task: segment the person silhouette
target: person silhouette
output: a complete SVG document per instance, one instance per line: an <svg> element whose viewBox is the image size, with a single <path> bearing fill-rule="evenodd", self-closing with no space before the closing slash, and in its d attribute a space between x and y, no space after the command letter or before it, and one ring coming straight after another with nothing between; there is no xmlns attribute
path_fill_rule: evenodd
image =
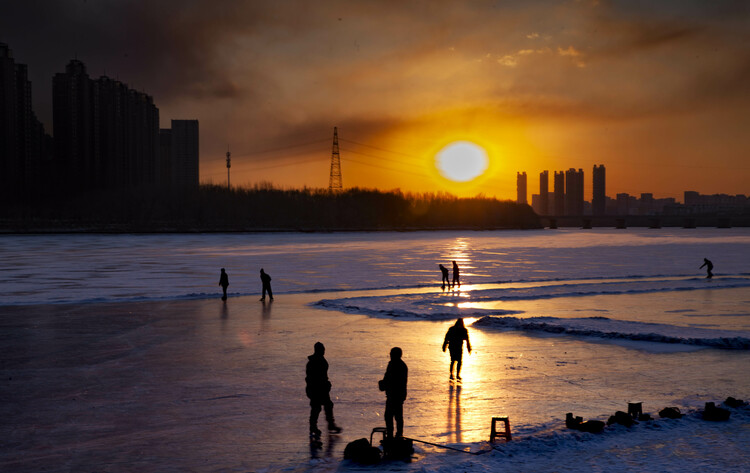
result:
<svg viewBox="0 0 750 473"><path fill-rule="evenodd" d="M441 264L439 264L439 267L441 271L442 275L442 284L443 288L446 284L450 286L449 275L449 270Z"/></svg>
<svg viewBox="0 0 750 473"><path fill-rule="evenodd" d="M260 278L262 282L262 296L260 302L265 300L266 293L267 291L270 299L271 300L275 299L273 297L270 283L271 279L270 275L264 272L264 268L260 268Z"/></svg>
<svg viewBox="0 0 750 473"><path fill-rule="evenodd" d="M310 437L319 437L321 432L317 427L318 418L321 411L321 406L324 409L329 433L339 433L343 430L335 424L333 413L333 403L330 397L331 384L328 378L328 363L324 356L325 352L325 346L320 342L314 343L314 351L313 355L308 356L308 362L306 366L306 394L310 401L311 410L309 421Z"/></svg>
<svg viewBox="0 0 750 473"><path fill-rule="evenodd" d="M378 382L380 391L385 391L386 397L386 405L384 414L386 426L386 438L393 438L394 430L394 418L396 423L396 437L403 437L403 404L406 398L407 394L408 366L402 361L402 350L398 347L393 347L390 352L390 359L383 379Z"/></svg>
<svg viewBox="0 0 750 473"><path fill-rule="evenodd" d="M455 260L452 262L453 268L453 279L452 281L453 285L458 285L456 286L460 287L460 279L459 268Z"/></svg>
<svg viewBox="0 0 750 473"><path fill-rule="evenodd" d="M459 318L454 325L449 328L445 336L441 351L445 352L447 346L451 356L450 370L450 379L454 379L453 370L454 363L456 365L456 379L461 380L460 372L462 365L463 342L465 339L469 354L472 350L470 343L467 330L463 322L463 318Z"/></svg>
<svg viewBox="0 0 750 473"><path fill-rule="evenodd" d="M707 274L706 278L710 279L713 275L712 271L713 267L713 263L711 261L706 258L704 258L704 263L698 268L701 269L705 266L707 270Z"/></svg>
<svg viewBox="0 0 750 473"><path fill-rule="evenodd" d="M227 290L229 283L228 276L225 270L225 268L221 268L221 272L220 277L219 284L222 288L223 292L222 300L225 301L227 300Z"/></svg>

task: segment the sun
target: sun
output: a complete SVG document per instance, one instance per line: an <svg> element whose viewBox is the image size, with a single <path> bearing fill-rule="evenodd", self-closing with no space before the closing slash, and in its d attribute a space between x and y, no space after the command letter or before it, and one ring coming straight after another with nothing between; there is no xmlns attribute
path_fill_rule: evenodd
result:
<svg viewBox="0 0 750 473"><path fill-rule="evenodd" d="M469 141L458 141L450 144L441 149L435 156L435 165L442 176L453 181L460 182L465 182L473 180L484 173L488 169L489 161L486 151L481 147Z"/></svg>

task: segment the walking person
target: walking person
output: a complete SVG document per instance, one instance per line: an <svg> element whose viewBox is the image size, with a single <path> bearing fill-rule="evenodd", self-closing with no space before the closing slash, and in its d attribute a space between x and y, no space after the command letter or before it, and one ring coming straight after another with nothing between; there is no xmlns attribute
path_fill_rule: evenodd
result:
<svg viewBox="0 0 750 473"><path fill-rule="evenodd" d="M227 300L227 290L229 283L228 276L225 270L225 268L221 268L221 272L220 277L219 284L222 288L223 292L222 300L225 301Z"/></svg>
<svg viewBox="0 0 750 473"><path fill-rule="evenodd" d="M310 436L316 438L320 436L321 432L317 427L318 418L322 408L324 409L329 433L339 433L343 430L335 424L333 413L333 403L330 397L331 384L328 378L328 363L324 356L325 352L325 346L320 342L316 342L314 346L314 354L308 357L308 362L306 366L306 394L310 401L311 408L309 422Z"/></svg>
<svg viewBox="0 0 750 473"><path fill-rule="evenodd" d="M396 430L395 435L398 439L403 437L403 404L406 398L407 392L408 366L402 360L402 350L398 347L393 347L390 352L390 359L383 379L378 382L380 391L385 391L386 395L386 405L384 414L386 425L386 438L393 438L394 432L394 418L396 423Z"/></svg>
<svg viewBox="0 0 750 473"><path fill-rule="evenodd" d="M439 264L439 267L441 271L442 275L442 286L443 288L447 285L446 284L450 286L449 275L449 270L441 264Z"/></svg>
<svg viewBox="0 0 750 473"><path fill-rule="evenodd" d="M455 260L452 262L453 270L453 277L452 284L457 286L460 287L460 274L459 268Z"/></svg>
<svg viewBox="0 0 750 473"><path fill-rule="evenodd" d="M271 278L269 274L265 273L263 267L260 270L260 278L262 282L262 296L260 301L265 301L266 292L268 293L270 300L274 300L272 293L270 282Z"/></svg>
<svg viewBox="0 0 750 473"><path fill-rule="evenodd" d="M451 359L450 368L450 380L454 379L453 368L456 364L456 379L461 380L460 372L462 365L463 341L466 340L467 349L470 354L472 351L468 335L468 331L464 325L463 318L459 318L454 325L450 327L446 334L442 347L442 351L445 352L447 346L449 349Z"/></svg>
<svg viewBox="0 0 750 473"><path fill-rule="evenodd" d="M712 271L713 267L713 263L711 261L706 258L704 258L704 263L698 268L701 269L705 266L707 270L707 274L706 278L710 279L713 275Z"/></svg>

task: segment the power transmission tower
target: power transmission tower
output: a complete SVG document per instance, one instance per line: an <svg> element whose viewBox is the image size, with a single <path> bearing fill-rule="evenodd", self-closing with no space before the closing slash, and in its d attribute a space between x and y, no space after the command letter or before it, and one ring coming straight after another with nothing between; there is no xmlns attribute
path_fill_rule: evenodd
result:
<svg viewBox="0 0 750 473"><path fill-rule="evenodd" d="M337 127L334 127L333 144L331 161L329 185L329 192L340 191L343 189L342 182L339 147L338 140Z"/></svg>

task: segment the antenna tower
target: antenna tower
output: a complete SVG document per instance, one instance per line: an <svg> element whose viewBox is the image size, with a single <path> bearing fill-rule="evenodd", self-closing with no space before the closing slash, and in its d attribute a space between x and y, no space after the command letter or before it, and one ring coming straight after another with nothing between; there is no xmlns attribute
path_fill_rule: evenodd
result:
<svg viewBox="0 0 750 473"><path fill-rule="evenodd" d="M231 158L231 154L228 147L228 150L226 154L226 158L227 176L227 184L229 190L231 188L230 183L230 178Z"/></svg>
<svg viewBox="0 0 750 473"><path fill-rule="evenodd" d="M339 147L338 140L337 127L334 127L333 144L331 161L329 185L329 192L340 191L343 189L342 182Z"/></svg>

